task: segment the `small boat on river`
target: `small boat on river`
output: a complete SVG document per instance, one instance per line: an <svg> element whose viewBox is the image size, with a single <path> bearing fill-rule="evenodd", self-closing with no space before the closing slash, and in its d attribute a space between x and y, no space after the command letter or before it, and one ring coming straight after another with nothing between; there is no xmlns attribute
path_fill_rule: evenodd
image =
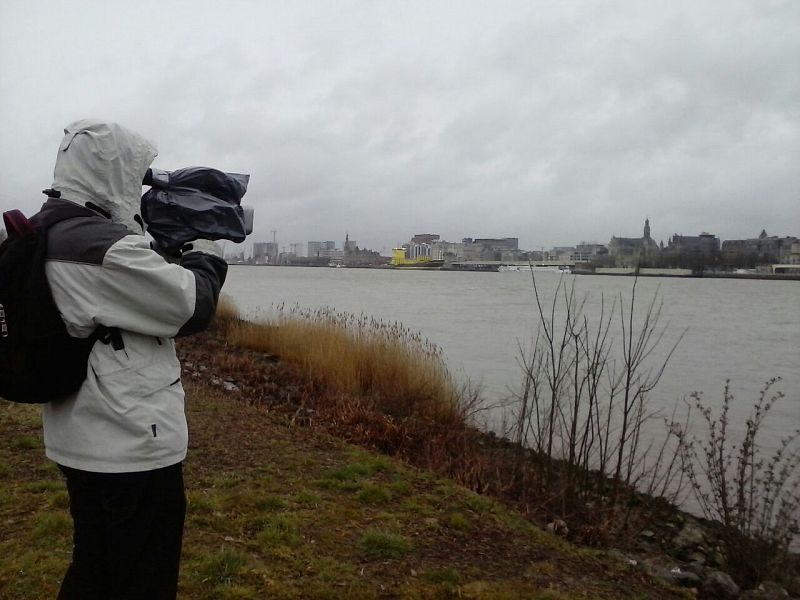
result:
<svg viewBox="0 0 800 600"><path fill-rule="evenodd" d="M525 272L527 273L531 272L538 273L540 272L562 274L570 274L572 269L568 266L564 266L528 265L518 265L515 264L511 265L502 265L497 268L498 272Z"/></svg>

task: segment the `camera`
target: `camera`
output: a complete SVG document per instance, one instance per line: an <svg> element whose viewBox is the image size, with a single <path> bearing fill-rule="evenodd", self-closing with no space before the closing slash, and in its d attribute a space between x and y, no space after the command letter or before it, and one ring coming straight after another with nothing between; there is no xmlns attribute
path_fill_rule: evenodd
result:
<svg viewBox="0 0 800 600"><path fill-rule="evenodd" d="M228 173L208 167L188 167L171 171L150 168L145 175L142 184L151 188L141 197L141 214L149 233L160 247L169 250L178 249L196 239L229 240L238 243L243 241L253 230L254 211L252 207L241 205L241 199L246 194L250 174Z"/></svg>

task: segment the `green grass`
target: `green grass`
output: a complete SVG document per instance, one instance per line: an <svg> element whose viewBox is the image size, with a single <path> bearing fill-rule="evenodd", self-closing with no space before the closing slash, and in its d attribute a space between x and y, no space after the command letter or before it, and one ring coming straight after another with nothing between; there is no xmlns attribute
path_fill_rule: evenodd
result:
<svg viewBox="0 0 800 600"><path fill-rule="evenodd" d="M601 554L579 550L535 528L520 515L437 476L309 430L287 427L279 416L186 381L192 447L185 465L188 507L178 598L190 600L329 598L504 598L559 599L676 598L683 597L638 575L612 569ZM4 465L0 487L0 600L36 600L55 597L70 558L72 535L65 485L42 451L38 410L0 402L0 465ZM17 438L37 441L34 447L18 443Z"/></svg>
<svg viewBox="0 0 800 600"><path fill-rule="evenodd" d="M301 538L298 519L290 515L276 515L262 519L260 530L257 536L257 541L260 547L265 548L271 548L277 546L298 546L301 542Z"/></svg>
<svg viewBox="0 0 800 600"><path fill-rule="evenodd" d="M411 545L409 541L400 535L378 530L370 530L363 534L359 541L359 545L362 553L365 557L373 559L388 558L399 558L408 553L411 549Z"/></svg>
<svg viewBox="0 0 800 600"><path fill-rule="evenodd" d="M221 586L229 586L244 573L251 561L245 553L233 549L225 548L200 561L193 572L200 578L202 582L214 588Z"/></svg>
<svg viewBox="0 0 800 600"><path fill-rule="evenodd" d="M259 511L266 511L271 512L285 510L288 506L287 502L281 498L273 495L269 495L267 496L255 498L253 504L254 508Z"/></svg>
<svg viewBox="0 0 800 600"><path fill-rule="evenodd" d="M448 520L448 524L450 528L458 531L465 531L469 529L470 525L469 521L461 512L455 512L450 515Z"/></svg>
<svg viewBox="0 0 800 600"><path fill-rule="evenodd" d="M352 464L349 464L343 467L331 470L325 474L327 478L342 482L355 482L359 481L365 477L370 475L376 471L375 467L369 464L356 463Z"/></svg>
<svg viewBox="0 0 800 600"><path fill-rule="evenodd" d="M40 439L37 437L29 435L23 435L14 438L11 443L11 448L14 450L26 450L39 448L41 445Z"/></svg>
<svg viewBox="0 0 800 600"><path fill-rule="evenodd" d="M314 507L322 502L322 498L320 495L304 490L297 494L297 495L294 499L298 504L311 507Z"/></svg>
<svg viewBox="0 0 800 600"><path fill-rule="evenodd" d="M72 523L69 515L63 512L55 513L41 513L37 515L34 526L33 535L36 539L45 540L54 537L71 534L72 528Z"/></svg>
<svg viewBox="0 0 800 600"><path fill-rule="evenodd" d="M454 569L449 567L445 567L441 569L436 569L429 571L424 574L424 578L431 583L443 583L452 585L456 585L461 579L461 575Z"/></svg>
<svg viewBox="0 0 800 600"><path fill-rule="evenodd" d="M386 504L392 499L392 495L389 490L382 486L369 484L362 487L362 489L358 492L357 497L359 501L365 504Z"/></svg>

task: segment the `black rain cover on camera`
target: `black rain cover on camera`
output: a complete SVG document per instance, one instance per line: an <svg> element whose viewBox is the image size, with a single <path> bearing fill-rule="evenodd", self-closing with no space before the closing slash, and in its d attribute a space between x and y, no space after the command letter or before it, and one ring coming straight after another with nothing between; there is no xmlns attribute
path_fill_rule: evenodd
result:
<svg viewBox="0 0 800 600"><path fill-rule="evenodd" d="M239 204L247 189L249 175L222 172L216 169L204 167L190 167L168 172L168 181L153 181L153 187L142 196L141 213L149 232L160 246L167 249L178 248L196 239L243 241L247 234L243 209Z"/></svg>

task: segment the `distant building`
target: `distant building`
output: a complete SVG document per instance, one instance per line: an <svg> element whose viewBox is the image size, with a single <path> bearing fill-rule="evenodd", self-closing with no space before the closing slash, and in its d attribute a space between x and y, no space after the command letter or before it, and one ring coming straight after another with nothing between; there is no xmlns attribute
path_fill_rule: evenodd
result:
<svg viewBox="0 0 800 600"><path fill-rule="evenodd" d="M721 251L723 264L734 266L755 267L756 265L773 263L792 264L793 256L793 246L799 242L798 238L790 236L781 237L768 235L764 229L757 238L737 240L725 240L722 244Z"/></svg>
<svg viewBox="0 0 800 600"><path fill-rule="evenodd" d="M431 246L440 239L440 234L416 234L411 240L411 244L426 244Z"/></svg>
<svg viewBox="0 0 800 600"><path fill-rule="evenodd" d="M260 258L260 262L267 262L267 258L268 254L267 249L267 243L263 242L257 242L253 244L253 261L258 263Z"/></svg>
<svg viewBox="0 0 800 600"><path fill-rule="evenodd" d="M424 233L414 235L410 241L393 249L393 261L398 259L398 252L402 247L403 253L403 260L408 261L413 261L423 259L452 261L464 259L463 247L463 243L450 242L441 240L439 234Z"/></svg>
<svg viewBox="0 0 800 600"><path fill-rule="evenodd" d="M428 243L416 243L412 242L405 245L407 258L413 261L414 260L422 258L432 258L432 246Z"/></svg>
<svg viewBox="0 0 800 600"><path fill-rule="evenodd" d="M451 261L463 260L464 256L463 243L458 242L438 241L434 241L431 246L431 255L434 260L443 260L453 262Z"/></svg>
<svg viewBox="0 0 800 600"><path fill-rule="evenodd" d="M274 242L257 242L253 244L253 262L256 264L273 264L277 262L278 254L278 244Z"/></svg>
<svg viewBox="0 0 800 600"><path fill-rule="evenodd" d="M542 249L543 250L535 250L523 251L519 253L518 259L521 261L533 261L535 262L548 260L549 252Z"/></svg>
<svg viewBox="0 0 800 600"><path fill-rule="evenodd" d="M235 251L231 253L225 253L224 260L229 264L241 264L245 263L244 253L243 249L239 251Z"/></svg>
<svg viewBox="0 0 800 600"><path fill-rule="evenodd" d="M697 236L688 236L676 234L672 235L662 253L661 261L664 266L695 269L718 265L721 245L718 236L704 232Z"/></svg>
<svg viewBox="0 0 800 600"><path fill-rule="evenodd" d="M315 241L307 241L307 253L309 257L314 257L319 256L319 253L323 246L322 247L323 242Z"/></svg>
<svg viewBox="0 0 800 600"><path fill-rule="evenodd" d="M464 260L469 261L492 260L504 260L513 261L518 259L520 253L518 245L518 238L510 238L462 238L462 244Z"/></svg>
<svg viewBox="0 0 800 600"><path fill-rule="evenodd" d="M591 262L596 263L605 261L609 253L608 249L604 244L582 242L576 246L573 256L573 262Z"/></svg>
<svg viewBox="0 0 800 600"><path fill-rule="evenodd" d="M519 249L518 242L518 238L506 237L508 238L476 238L473 243L478 244L495 251L516 251Z"/></svg>
<svg viewBox="0 0 800 600"><path fill-rule="evenodd" d="M800 265L800 240L792 243L789 254L781 261L785 264Z"/></svg>
<svg viewBox="0 0 800 600"><path fill-rule="evenodd" d="M651 237L649 219L646 219L644 225L643 236L639 238L632 238L612 237L608 245L608 253L616 267L635 267L650 264L655 261L659 253L659 247Z"/></svg>
<svg viewBox="0 0 800 600"><path fill-rule="evenodd" d="M720 241L718 237L709 233L704 232L697 236L688 236L673 234L669 240L665 251L670 252L697 252L708 255L717 255L720 251Z"/></svg>
<svg viewBox="0 0 800 600"><path fill-rule="evenodd" d="M324 248L319 251L318 256L322 258L326 258L333 261L342 261L344 257L344 251L340 249L332 248L333 249Z"/></svg>
<svg viewBox="0 0 800 600"><path fill-rule="evenodd" d="M473 238L463 238L461 243L462 247L463 260L468 261L477 261L481 260L484 250L484 249L481 245L474 243Z"/></svg>
<svg viewBox="0 0 800 600"><path fill-rule="evenodd" d="M309 241L307 244L307 253L308 257L318 257L325 256L327 251L335 250L336 246L334 241Z"/></svg>
<svg viewBox="0 0 800 600"><path fill-rule="evenodd" d="M569 261L574 260L574 256L576 252L576 247L572 246L566 247L561 246L557 247L553 247L548 253L548 260L554 260L559 261L564 260Z"/></svg>
<svg viewBox="0 0 800 600"><path fill-rule="evenodd" d="M347 267L359 267L376 266L388 262L388 258L381 256L379 252L374 251L364 248L359 248L356 241L349 238L349 234L345 234L344 249L337 252L341 252L341 258L333 255L334 251L320 251L321 253L328 252L332 253L330 264L341 264Z"/></svg>

